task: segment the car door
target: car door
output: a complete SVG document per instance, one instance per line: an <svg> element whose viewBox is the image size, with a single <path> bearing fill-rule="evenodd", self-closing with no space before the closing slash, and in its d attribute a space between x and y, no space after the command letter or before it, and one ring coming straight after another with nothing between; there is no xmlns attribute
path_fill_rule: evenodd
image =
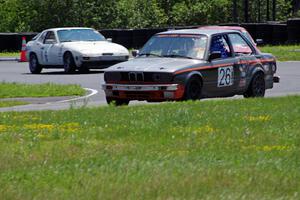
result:
<svg viewBox="0 0 300 200"><path fill-rule="evenodd" d="M34 46L33 48L33 52L35 52L38 58L39 63L43 65L44 65L43 60L43 43L46 36L46 33L48 32L42 32L36 41Z"/></svg>
<svg viewBox="0 0 300 200"><path fill-rule="evenodd" d="M228 96L234 94L237 84L237 78L239 75L238 59L234 55L233 51L226 34L222 34L220 35L216 35L212 36L210 43L210 48L209 50L210 54L216 53L216 52L220 53L220 57L215 59L209 60L210 64L210 68L207 72L210 80L209 94L208 96Z"/></svg>
<svg viewBox="0 0 300 200"><path fill-rule="evenodd" d="M240 71L240 76L236 78L238 78L238 84L236 90L238 91L242 91L245 89L246 85L246 75L247 71L249 71L252 66L252 63L257 63L255 62L256 58L252 55L255 55L255 48L251 45L250 41L249 41L238 33L229 33L228 36L230 42L234 53L234 56L237 58Z"/></svg>
<svg viewBox="0 0 300 200"><path fill-rule="evenodd" d="M46 65L58 65L59 63L58 55L60 47L59 48L59 44L55 34L53 31L48 31L46 34L43 44L42 51L42 55L43 63Z"/></svg>

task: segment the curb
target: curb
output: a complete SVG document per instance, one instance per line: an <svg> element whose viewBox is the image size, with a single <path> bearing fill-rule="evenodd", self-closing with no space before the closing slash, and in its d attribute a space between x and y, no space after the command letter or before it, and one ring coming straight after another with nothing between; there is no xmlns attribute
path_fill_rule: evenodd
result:
<svg viewBox="0 0 300 200"><path fill-rule="evenodd" d="M0 61L19 61L19 58L13 57L0 57Z"/></svg>
<svg viewBox="0 0 300 200"><path fill-rule="evenodd" d="M84 88L85 90L90 92L91 93L84 95L86 96L81 96L64 100L55 101L51 102L39 103L30 103L26 105L19 105L10 107L6 107L0 108L0 114L1 112L18 111L28 111L47 110L64 110L69 108L71 103L74 102L82 100L82 103L80 104L85 104L85 100L98 93L98 91L94 89L88 88ZM51 109L53 106L59 107L61 108L57 109ZM69 105L65 106L60 107L61 105L68 103L67 104ZM38 109L33 109L33 107L36 108Z"/></svg>

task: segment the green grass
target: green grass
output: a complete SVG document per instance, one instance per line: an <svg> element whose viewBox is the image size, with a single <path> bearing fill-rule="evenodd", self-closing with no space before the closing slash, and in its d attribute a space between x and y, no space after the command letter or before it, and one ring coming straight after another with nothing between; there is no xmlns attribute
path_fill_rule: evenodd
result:
<svg viewBox="0 0 300 200"><path fill-rule="evenodd" d="M265 53L271 53L276 57L278 61L300 61L300 45L279 45L275 46L267 46L259 47L260 50Z"/></svg>
<svg viewBox="0 0 300 200"><path fill-rule="evenodd" d="M107 107L72 109L65 111L27 112L14 112L0 113L0 189L1 199L108 199L254 199L300 199L300 97L286 97L262 99L201 101L124 107Z"/></svg>
<svg viewBox="0 0 300 200"><path fill-rule="evenodd" d="M78 85L60 85L51 83L37 84L29 84L13 83L9 83L3 82L1 83L0 84L0 98L4 98L23 97L41 97L62 96L79 96L84 94L85 90Z"/></svg>
<svg viewBox="0 0 300 200"><path fill-rule="evenodd" d="M18 101L0 101L0 108L3 107L9 107L21 105L25 105L29 103L26 102Z"/></svg>
<svg viewBox="0 0 300 200"><path fill-rule="evenodd" d="M19 57L20 56L20 52L0 52L0 57Z"/></svg>

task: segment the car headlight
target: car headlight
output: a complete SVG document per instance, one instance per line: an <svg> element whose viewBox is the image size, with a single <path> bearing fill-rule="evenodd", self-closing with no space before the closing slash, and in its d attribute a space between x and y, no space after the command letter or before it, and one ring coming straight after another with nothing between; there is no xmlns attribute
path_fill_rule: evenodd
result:
<svg viewBox="0 0 300 200"><path fill-rule="evenodd" d="M80 50L80 52L79 53L83 56L88 56L92 53L90 53L90 50L89 50L85 49L87 50Z"/></svg>
<svg viewBox="0 0 300 200"><path fill-rule="evenodd" d="M277 68L276 64L272 64L272 71L274 74L277 70Z"/></svg>
<svg viewBox="0 0 300 200"><path fill-rule="evenodd" d="M171 73L153 73L152 76L152 80L155 82L171 82L173 77Z"/></svg>
<svg viewBox="0 0 300 200"><path fill-rule="evenodd" d="M269 69L269 64L264 64L263 67L265 71L269 71L270 67Z"/></svg>

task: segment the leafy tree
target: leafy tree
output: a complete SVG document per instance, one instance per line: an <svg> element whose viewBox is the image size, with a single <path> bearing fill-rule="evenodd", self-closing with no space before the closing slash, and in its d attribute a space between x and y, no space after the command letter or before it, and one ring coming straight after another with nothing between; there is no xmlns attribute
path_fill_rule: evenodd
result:
<svg viewBox="0 0 300 200"><path fill-rule="evenodd" d="M233 3L236 2L237 8L237 19L239 23L244 22L244 0L86 0L84 1L78 0L0 0L0 32L20 32L33 31L37 32L52 27L79 26L93 27L97 29L114 28L141 28L156 27L197 25L225 23L234 21L232 14L233 12ZM299 0L276 0L277 9L276 16L276 20L285 20L290 17L296 16L300 6ZM249 3L249 22L267 21L267 11L266 7L267 1L271 4L274 0L247 0ZM270 16L272 16L272 5L270 5Z"/></svg>
<svg viewBox="0 0 300 200"><path fill-rule="evenodd" d="M117 15L116 20L114 24L114 27L126 28L135 28L156 27L165 26L167 23L167 19L168 19L163 10L163 9L159 7L159 5L156 0L150 0L146 1L142 0L119 0L117 4Z"/></svg>

